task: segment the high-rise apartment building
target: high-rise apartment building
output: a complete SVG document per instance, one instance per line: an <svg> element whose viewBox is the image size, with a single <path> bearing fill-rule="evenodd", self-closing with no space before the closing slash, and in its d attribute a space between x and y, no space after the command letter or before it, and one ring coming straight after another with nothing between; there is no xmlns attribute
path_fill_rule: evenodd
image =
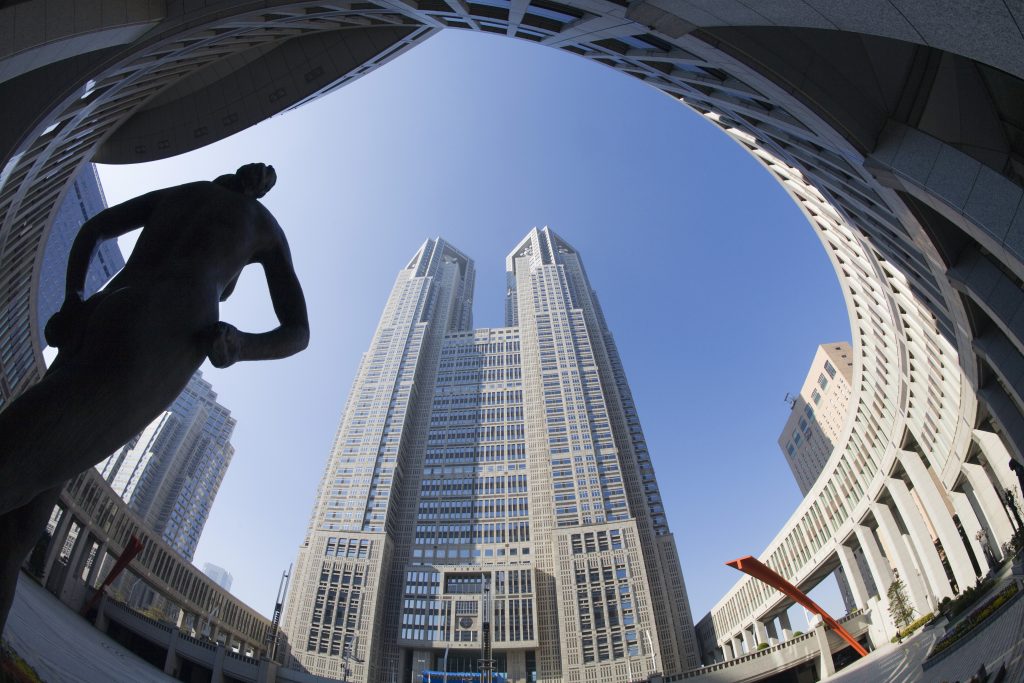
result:
<svg viewBox="0 0 1024 683"><path fill-rule="evenodd" d="M547 228L530 232L507 257L506 326L494 329L472 329L474 261L441 239L428 239L397 277L369 349L362 360L342 418L293 575L284 622L293 664L315 673L356 681L422 681L426 671L477 671L490 643L495 669L515 681L628 681L659 671L676 673L698 664L693 628L674 540L668 526L650 458L619 355L577 251Z"/></svg>
<svg viewBox="0 0 1024 683"><path fill-rule="evenodd" d="M106 202L94 164L87 164L72 183L59 209L48 237L41 268L37 305L37 315L41 345L46 346L42 335L46 323L64 302L67 264L72 244L83 224L95 214L106 208ZM116 240L106 240L99 245L87 271L84 294L87 298L97 291L124 266L124 261Z"/></svg>
<svg viewBox="0 0 1024 683"><path fill-rule="evenodd" d="M819 345L799 394L793 398L792 411L778 440L779 445L791 469L802 494L808 493L823 470L839 438L847 412L852 389L853 355L850 344L845 341Z"/></svg>
<svg viewBox="0 0 1024 683"><path fill-rule="evenodd" d="M198 370L172 405L122 448L95 466L118 495L175 549L188 559L192 558L216 495L234 453L230 440L236 422L230 415L230 411L217 402L217 394Z"/></svg>

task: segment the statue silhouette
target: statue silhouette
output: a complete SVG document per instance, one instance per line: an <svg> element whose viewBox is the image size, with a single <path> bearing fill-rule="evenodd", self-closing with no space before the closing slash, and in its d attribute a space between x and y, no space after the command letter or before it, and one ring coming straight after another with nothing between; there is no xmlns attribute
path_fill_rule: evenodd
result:
<svg viewBox="0 0 1024 683"><path fill-rule="evenodd" d="M303 350L308 343L309 331L305 302L282 228L259 200L277 182L273 166L251 163L213 181L195 182L152 192L100 212L82 226L69 255L65 303L44 327L47 341L59 354L43 378L0 412L0 632L10 609L21 563L37 541L65 482L103 459L140 431L173 401L206 357L219 369L238 361L283 358ZM229 297L243 268L252 263L262 264L279 327L265 333L245 333L219 320L219 303ZM99 243L141 227L141 234L125 266L103 290L84 300L82 294L88 265Z"/></svg>

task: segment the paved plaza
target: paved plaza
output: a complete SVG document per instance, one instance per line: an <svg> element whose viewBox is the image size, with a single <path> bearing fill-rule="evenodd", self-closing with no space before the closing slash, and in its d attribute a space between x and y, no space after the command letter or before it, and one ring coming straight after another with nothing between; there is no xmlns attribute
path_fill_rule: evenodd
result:
<svg viewBox="0 0 1024 683"><path fill-rule="evenodd" d="M54 596L23 574L20 578L14 602L3 637L24 660L33 667L44 683L172 683L176 681L115 642L65 606Z"/></svg>
<svg viewBox="0 0 1024 683"><path fill-rule="evenodd" d="M971 636L971 640L932 668L923 671L921 666L930 648L944 634L941 629L923 630L905 641L903 645L887 644L873 653L866 659L851 665L829 680L839 683L942 683L966 682L983 663L989 673L995 673L1002 664L1006 663L1007 675L1003 683L1024 683L1024 599L1018 599L1012 606Z"/></svg>
<svg viewBox="0 0 1024 683"><path fill-rule="evenodd" d="M10 644L37 672L45 683L168 683L175 680L122 647L75 614L32 580L22 576L4 637ZM886 644L867 658L851 665L830 679L838 683L965 683L983 662L992 674L1005 662L1008 669L1004 683L1024 683L1024 599L1019 599L948 658L926 671L920 668L930 648L942 635L941 629L924 629L908 639L902 645Z"/></svg>

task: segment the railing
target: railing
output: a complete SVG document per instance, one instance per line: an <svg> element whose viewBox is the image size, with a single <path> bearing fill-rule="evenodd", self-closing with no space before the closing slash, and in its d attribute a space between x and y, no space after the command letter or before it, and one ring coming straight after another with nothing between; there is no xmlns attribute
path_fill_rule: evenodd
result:
<svg viewBox="0 0 1024 683"><path fill-rule="evenodd" d="M814 630L789 639L770 647L752 652L736 658L706 666L668 677L666 681L679 681L698 677L726 669L770 655L807 640L815 635ZM865 614L865 609L858 609L837 620L841 625Z"/></svg>

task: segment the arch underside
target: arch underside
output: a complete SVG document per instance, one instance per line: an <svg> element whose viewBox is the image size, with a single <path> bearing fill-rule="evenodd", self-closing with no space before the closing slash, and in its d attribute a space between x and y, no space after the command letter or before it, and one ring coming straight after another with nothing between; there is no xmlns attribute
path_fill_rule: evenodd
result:
<svg viewBox="0 0 1024 683"><path fill-rule="evenodd" d="M849 310L855 352L853 406L832 458L806 499L759 558L793 583L806 589L838 565L852 573L844 548L871 555L873 542L893 568L903 562L888 529L912 530L920 516L932 528L944 528L937 499L962 526L1006 534L988 490L1014 486L1005 466L1024 451L1024 208L1024 81L1024 38L1003 2L969 10L894 1L834 8L831 3L806 2L803 10L770 10L737 2L716 3L713 14L691 2L660 0L623 4L598 0L488 0L485 4L453 0L255 3L225 0L195 9L145 13L128 0L124 14L54 28L37 16L45 2L26 2L0 10L0 28L21 37L0 60L0 100L11 105L0 138L0 407L37 379L43 369L34 302L43 245L57 204L81 166L92 160L126 164L166 157L207 144L348 83L446 27L497 33L563 49L646 81L699 112L744 147L775 176L806 216L834 266ZM709 614L714 648L730 642L749 624L777 616L788 604L757 583L744 579ZM920 548L915 553L924 603L948 594L962 571L929 574ZM947 558L982 554L970 538L938 534ZM25 54L35 55L41 67L26 68ZM871 583L884 583L886 568L881 565ZM914 492L907 509L903 490Z"/></svg>

